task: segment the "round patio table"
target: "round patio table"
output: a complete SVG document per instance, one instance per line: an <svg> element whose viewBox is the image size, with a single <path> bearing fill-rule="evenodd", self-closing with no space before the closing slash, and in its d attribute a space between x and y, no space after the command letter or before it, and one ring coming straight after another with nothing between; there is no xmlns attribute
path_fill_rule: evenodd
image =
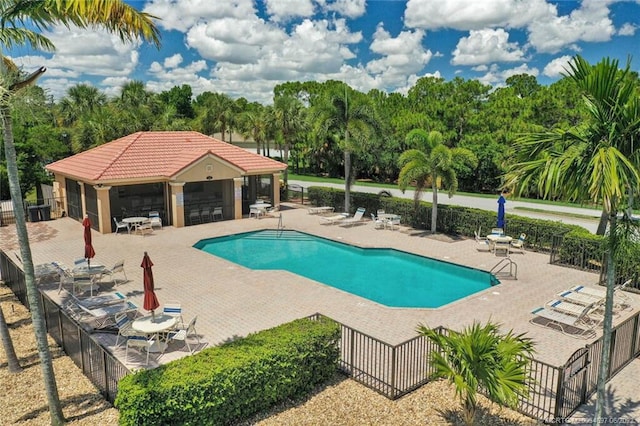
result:
<svg viewBox="0 0 640 426"><path fill-rule="evenodd" d="M151 334L155 335L155 341L149 349L149 352L163 352L166 348L166 342L160 342L160 333L167 331L173 328L177 321L177 317L163 314L153 316L149 315L136 319L132 322L132 328L135 330L145 334L151 335Z"/></svg>

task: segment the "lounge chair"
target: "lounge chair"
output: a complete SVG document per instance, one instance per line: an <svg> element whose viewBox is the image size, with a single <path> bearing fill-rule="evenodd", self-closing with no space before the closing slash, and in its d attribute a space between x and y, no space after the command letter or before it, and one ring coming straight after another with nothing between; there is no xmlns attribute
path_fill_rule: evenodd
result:
<svg viewBox="0 0 640 426"><path fill-rule="evenodd" d="M365 212L365 208L363 207L359 207L356 211L353 217L347 218L346 218L340 222L340 226L351 226L355 224L362 223L363 219L363 216Z"/></svg>
<svg viewBox="0 0 640 426"><path fill-rule="evenodd" d="M99 295L82 299L75 298L78 305L81 305L88 309L93 309L106 306L112 305L124 302L128 299L125 295L119 292L112 292Z"/></svg>
<svg viewBox="0 0 640 426"><path fill-rule="evenodd" d="M585 307L584 305L576 304L569 301L565 299L555 299L547 302L546 307L555 310L571 315L578 316L584 311ZM592 309L588 310L591 311L595 305L594 303L587 305Z"/></svg>
<svg viewBox="0 0 640 426"><path fill-rule="evenodd" d="M106 306L93 309L86 308L80 304L78 306L82 311L90 316L89 321L90 325L95 329L101 329L110 327L116 324L115 321L115 314L122 313L137 312L138 308L139 307L132 302L127 300L124 303Z"/></svg>
<svg viewBox="0 0 640 426"><path fill-rule="evenodd" d="M535 325L540 325L547 326L551 324L559 327L560 331L565 334L572 337L580 337L587 338L595 336L594 326L598 324L589 319L589 313L592 309L593 305L584 306L580 314L576 316L561 312L557 310L544 307L539 307L532 311L534 317L529 321ZM547 321L543 324L536 322L539 317ZM571 329L575 332L571 333L569 329Z"/></svg>
<svg viewBox="0 0 640 426"><path fill-rule="evenodd" d="M320 216L320 219L321 223L328 224L333 224L338 223L344 220L348 217L348 213L343 213L339 214L330 216Z"/></svg>
<svg viewBox="0 0 640 426"><path fill-rule="evenodd" d="M597 296L586 293L582 293L570 290L567 290L557 294L560 299L565 299L572 303L581 305L586 306L592 304L599 304L604 303L604 297Z"/></svg>
<svg viewBox="0 0 640 426"><path fill-rule="evenodd" d="M616 306L623 309L628 306L628 304L630 301L629 297L624 293L624 289L628 287L631 284L632 280L627 280L622 284L614 286L614 305L618 305ZM579 285L569 289L572 291L583 294L588 294L594 296L599 297L603 299L606 298L606 288L601 288L587 287ZM618 299L618 302L615 300Z"/></svg>

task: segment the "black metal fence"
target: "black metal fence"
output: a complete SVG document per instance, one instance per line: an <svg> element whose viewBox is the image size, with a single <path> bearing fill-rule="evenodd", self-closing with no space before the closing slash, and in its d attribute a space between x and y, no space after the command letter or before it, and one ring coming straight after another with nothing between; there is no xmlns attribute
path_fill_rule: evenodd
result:
<svg viewBox="0 0 640 426"><path fill-rule="evenodd" d="M117 392L117 386L120 379L130 373L129 369L97 342L93 339L91 335L73 319L68 316L59 306L40 291L40 296L43 307L46 324L47 332L100 391L107 401L114 403ZM4 252L0 250L0 276L5 285L9 287L21 303L29 308L24 273Z"/></svg>
<svg viewBox="0 0 640 426"><path fill-rule="evenodd" d="M341 323L341 351L340 368L355 380L391 399L396 399L424 385L432 379L434 368L429 362L431 354L436 348L425 336L417 336L398 345L392 345L356 330ZM517 410L533 418L547 422L560 423L566 419L595 392L602 346L602 338L593 343L577 350L563 366L554 366L532 358L529 367L528 396L520 399ZM125 366L93 339L90 334L81 327L45 295L41 293L48 332L109 401L115 401L118 381L130 372ZM640 354L640 311L614 328L612 337L611 362L607 377L611 378L636 357ZM4 252L0 250L0 277L22 303L28 307L24 273ZM447 329L439 327L440 333L450 333Z"/></svg>
<svg viewBox="0 0 640 426"><path fill-rule="evenodd" d="M294 184L289 184L282 190L281 195L282 201L286 201L292 203L305 204L305 195L306 196L305 192L305 188L300 185ZM308 199L306 201L308 204Z"/></svg>

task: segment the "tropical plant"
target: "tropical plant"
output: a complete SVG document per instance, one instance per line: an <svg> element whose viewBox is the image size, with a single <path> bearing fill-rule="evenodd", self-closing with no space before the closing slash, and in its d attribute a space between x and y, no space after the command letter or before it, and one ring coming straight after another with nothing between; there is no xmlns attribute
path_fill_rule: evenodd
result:
<svg viewBox="0 0 640 426"><path fill-rule="evenodd" d="M463 420L468 425L473 425L478 403L478 393L482 392L492 401L514 409L520 397L526 396L528 389L528 366L534 351L533 342L523 334L515 335L510 331L504 335L500 333L498 324L489 322L484 326L474 322L471 326L464 328L462 332L451 331L444 333L419 324L417 331L434 343L437 349L431 352L431 362L435 369L434 377L444 378L454 385L456 394L463 406Z"/></svg>
<svg viewBox="0 0 640 426"><path fill-rule="evenodd" d="M122 41L132 41L140 37L159 46L159 33L152 21L152 16L138 11L122 1L116 0L106 2L102 1L70 0L63 2L56 0L43 0L35 2L28 0L2 0L0 4L0 44L5 48L28 45L36 49L51 51L55 49L50 40L36 31L49 29L54 25L60 24L85 28L92 26L100 26L118 35ZM24 88L34 84L36 80L46 69L41 68L25 78L9 66L3 55L2 65L0 71L0 117L3 127L4 146L9 184L16 224L16 228L25 275L25 281L34 330L43 373L45 388L52 425L60 425L65 423L57 388L51 356L48 345L45 320L38 290L35 284L35 277L24 211L22 207L23 198L18 175L17 158L12 125L12 100Z"/></svg>
<svg viewBox="0 0 640 426"><path fill-rule="evenodd" d="M424 188L430 185L432 190L432 205L431 232L435 234L437 222L438 191L440 187L448 188L450 198L458 188L458 182L455 164L465 164L473 168L477 167L477 160L475 156L470 150L463 148L449 148L443 142L442 134L437 131L427 132L421 129L413 129L406 137L407 145L418 147L403 152L398 161L401 168L398 180L399 187L403 193L411 183L415 185L414 204L417 211Z"/></svg>
<svg viewBox="0 0 640 426"><path fill-rule="evenodd" d="M575 56L569 66L569 76L581 91L587 115L584 123L566 130L528 134L517 140L517 151L522 161L515 164L510 168L506 177L506 185L514 188L517 193L534 184L545 198L559 197L571 201L600 203L603 207L603 217L608 227L608 232L605 268L607 289L603 327L603 340L601 361L597 384L596 418L600 418L605 397L605 384L609 370L613 306L613 291L616 278L616 261L623 247L628 243L625 239L629 233L618 230L618 213L623 210L631 195L640 185L640 153L634 145L640 133L640 98L638 94L637 80L631 75L629 61L624 69L620 70L617 60L604 59L592 66L580 56ZM604 234L606 226L601 226L598 233ZM625 220L624 225L633 223Z"/></svg>
<svg viewBox="0 0 640 426"><path fill-rule="evenodd" d="M328 82L327 90L321 96L313 107L312 121L316 136L321 139L334 139L343 151L344 159L345 203L344 210L348 212L350 208L350 191L353 180L351 161L351 153L360 152L364 150L370 140L377 136L379 125L374 111L368 98L360 92L356 92L344 83L334 82Z"/></svg>
<svg viewBox="0 0 640 426"><path fill-rule="evenodd" d="M289 152L297 137L306 127L306 122L305 117L306 111L302 103L296 97L287 94L282 96L276 97L274 101L273 114L276 129L279 131L283 141L283 162L288 166L289 156ZM284 171L284 178L285 186L288 182L288 168Z"/></svg>

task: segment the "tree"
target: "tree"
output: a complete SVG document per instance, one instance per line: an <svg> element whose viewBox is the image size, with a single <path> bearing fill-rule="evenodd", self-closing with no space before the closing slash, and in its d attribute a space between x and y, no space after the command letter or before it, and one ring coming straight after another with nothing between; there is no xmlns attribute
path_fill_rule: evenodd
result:
<svg viewBox="0 0 640 426"><path fill-rule="evenodd" d="M529 378L527 374L529 362L534 351L532 340L523 334L515 335L510 331L502 336L499 331L499 325L490 322L483 326L475 322L470 326L465 328L462 332L450 331L446 334L442 334L436 329L431 329L423 325L418 326L418 333L428 338L438 348L431 353L431 361L436 370L435 377L444 378L454 385L456 394L461 400L463 407L463 420L468 425L473 425L477 404L477 395L481 390L493 402L513 408L517 405L519 397L527 395Z"/></svg>
<svg viewBox="0 0 640 426"><path fill-rule="evenodd" d="M350 191L353 180L351 162L351 153L362 151L370 139L376 136L379 126L373 109L365 95L355 91L345 84L340 82L329 81L326 90L315 105L312 120L316 134L319 138L333 139L337 141L343 151L344 159L345 203L344 210L348 212L350 208Z"/></svg>
<svg viewBox="0 0 640 426"><path fill-rule="evenodd" d="M0 5L0 42L4 48L28 45L34 48L50 51L54 50L53 44L37 30L49 30L55 24L73 25L83 28L94 26L101 26L118 35L122 41L132 41L140 37L159 46L159 33L152 21L152 16L138 11L121 1L97 2L82 0L70 0L63 2L56 0L42 0L37 2L26 0L5 0ZM51 355L48 345L44 315L38 290L35 284L35 277L24 211L22 207L22 194L18 175L17 158L12 125L12 99L24 88L34 84L36 80L46 69L42 68L25 78L7 66L7 61L1 61L4 65L0 71L0 119L3 126L4 148L6 157L9 185L15 217L17 233L24 270L27 293L38 350L40 357L52 425L64 425L64 419L57 389Z"/></svg>
<svg viewBox="0 0 640 426"><path fill-rule="evenodd" d="M273 115L276 129L279 131L282 138L284 147L283 157L283 161L288 167L289 153L291 147L300 132L306 128L305 111L303 104L296 98L291 95L284 95L275 98L273 110ZM285 186L288 182L288 168L284 173L284 178Z"/></svg>
<svg viewBox="0 0 640 426"><path fill-rule="evenodd" d="M450 148L443 144L442 135L436 131L427 132L421 129L413 129L406 137L407 145L419 147L403 152L398 160L401 170L398 179L399 188L404 192L410 184L415 183L414 203L417 210L424 189L428 184L432 188L432 205L431 232L436 233L437 218L438 188L443 187L449 189L449 198L454 194L458 186L457 174L454 165L457 163L466 164L473 168L477 167L477 159L472 152L464 148Z"/></svg>
<svg viewBox="0 0 640 426"><path fill-rule="evenodd" d="M545 198L559 196L570 201L602 203L603 214L609 229L606 241L606 297L603 327L603 346L597 384L597 397L595 419L602 418L602 405L605 401L605 384L609 370L613 307L613 294L616 277L616 261L626 243L624 235L629 234L618 229L618 214L629 200L629 189L636 191L640 184L640 154L634 145L640 130L640 98L638 94L637 79L631 77L629 60L624 70L619 69L617 60L604 59L593 67L578 54L570 64L569 76L581 91L587 114L584 123L566 130L528 134L516 141L519 154L525 160L515 164L508 171L506 184L518 192L532 185L537 185L539 191Z"/></svg>

